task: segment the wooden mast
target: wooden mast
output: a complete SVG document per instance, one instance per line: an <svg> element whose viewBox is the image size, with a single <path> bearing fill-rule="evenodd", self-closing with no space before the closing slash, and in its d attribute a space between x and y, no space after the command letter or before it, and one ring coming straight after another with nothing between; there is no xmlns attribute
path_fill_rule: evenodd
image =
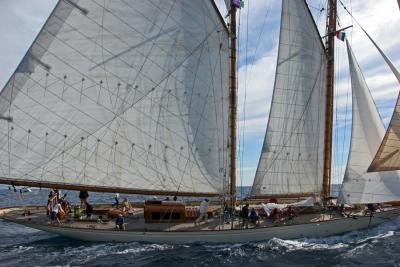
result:
<svg viewBox="0 0 400 267"><path fill-rule="evenodd" d="M327 14L328 14L327 21L327 35L326 44L327 66L327 77L326 81L327 89L326 101L325 128L324 157L323 185L323 189L322 196L326 200L330 197L331 177L332 148L332 140L333 118L333 109L334 81L334 54L335 42L336 28L337 6L337 0L329 0Z"/></svg>
<svg viewBox="0 0 400 267"><path fill-rule="evenodd" d="M231 136L230 145L231 150L230 159L230 201L231 207L236 207L236 128L237 106L237 76L236 69L237 65L236 50L237 50L236 45L237 38L236 33L236 19L237 7L231 2L230 19L230 37L231 41L230 43L231 49L230 62L231 66L230 75L230 87L231 91L230 94L231 98L230 109L230 138Z"/></svg>

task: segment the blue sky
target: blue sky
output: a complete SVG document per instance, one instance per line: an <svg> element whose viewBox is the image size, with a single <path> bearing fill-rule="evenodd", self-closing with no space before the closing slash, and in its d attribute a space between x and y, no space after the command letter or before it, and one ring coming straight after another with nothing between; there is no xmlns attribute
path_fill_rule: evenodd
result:
<svg viewBox="0 0 400 267"><path fill-rule="evenodd" d="M245 8L240 12L239 51L239 132L240 150L238 162L239 170L238 184L251 185L253 179L266 129L274 79L280 18L281 0L245 0ZM42 0L38 1L22 0L0 0L0 35L2 39L0 47L0 88L4 85L22 58L56 3L56 0ZM396 0L341 0L352 11L354 15L380 46L399 69L400 67L400 40L398 30L400 26L400 12ZM378 53L359 28L355 27L347 32L348 36L385 124L389 121L398 94L399 86L392 74ZM350 80L348 73L347 56L344 43L337 42L336 55L336 78L335 101L336 113L334 136L334 161L333 170L334 182L339 182L342 177L346 163L351 127L351 105ZM307 0L322 33L324 35L325 12L318 12L325 4L326 0ZM339 5L339 20L343 27L353 24L349 15L344 12L343 8ZM221 7L223 14L223 0L216 0L217 5ZM246 94L246 101L244 106L244 98Z"/></svg>

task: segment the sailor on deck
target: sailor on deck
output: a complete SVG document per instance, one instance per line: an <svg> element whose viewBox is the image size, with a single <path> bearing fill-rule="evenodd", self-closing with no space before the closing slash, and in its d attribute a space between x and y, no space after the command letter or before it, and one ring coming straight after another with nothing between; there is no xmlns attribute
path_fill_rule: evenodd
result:
<svg viewBox="0 0 400 267"><path fill-rule="evenodd" d="M116 193L114 199L115 201L113 205L112 203L112 207L114 207L118 209L119 207L119 193Z"/></svg>
<svg viewBox="0 0 400 267"><path fill-rule="evenodd" d="M79 194L80 203L81 203L80 205L82 208L86 206L86 203L89 197L88 191L80 191Z"/></svg>
<svg viewBox="0 0 400 267"><path fill-rule="evenodd" d="M206 221L208 218L208 213L207 215L208 209L208 201L209 203L208 199L204 199L201 203L199 209L200 214L198 218L196 219L195 223L196 227L198 223L204 219Z"/></svg>
<svg viewBox="0 0 400 267"><path fill-rule="evenodd" d="M129 214L133 214L134 211L131 204L130 203L127 197L125 197L122 203L122 210L125 215L125 213Z"/></svg>
<svg viewBox="0 0 400 267"><path fill-rule="evenodd" d="M241 215L243 222L243 227L248 228L249 218L249 204L246 204L242 209Z"/></svg>
<svg viewBox="0 0 400 267"><path fill-rule="evenodd" d="M116 219L116 229L119 230L125 230L125 227L124 218L122 214L121 215L120 213Z"/></svg>

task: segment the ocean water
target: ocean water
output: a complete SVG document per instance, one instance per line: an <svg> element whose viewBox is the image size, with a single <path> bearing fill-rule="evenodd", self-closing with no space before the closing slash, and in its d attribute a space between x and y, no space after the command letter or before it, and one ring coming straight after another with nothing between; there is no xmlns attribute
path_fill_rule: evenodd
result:
<svg viewBox="0 0 400 267"><path fill-rule="evenodd" d="M181 245L155 244L134 242L130 243L95 243L76 241L6 222L0 220L0 266L170 266L315 266L400 266L400 219L395 220L367 230L351 232L344 235L318 239L309 239L289 240L273 239L254 243L232 244L208 244L204 243ZM48 190L33 190L33 192L24 194L24 200L32 204L45 204ZM20 205L14 193L6 189L0 189L0 207ZM90 193L91 202L112 202L113 194L102 194ZM78 199L76 192L68 192L69 200ZM131 200L138 200L143 197L130 196ZM240 191L247 192L246 188Z"/></svg>

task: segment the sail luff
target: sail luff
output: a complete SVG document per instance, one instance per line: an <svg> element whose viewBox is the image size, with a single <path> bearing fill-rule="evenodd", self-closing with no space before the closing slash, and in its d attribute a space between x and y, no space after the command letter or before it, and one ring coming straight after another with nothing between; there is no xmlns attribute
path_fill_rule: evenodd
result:
<svg viewBox="0 0 400 267"><path fill-rule="evenodd" d="M221 12L216 3L215 0L210 0L217 14L219 19L220 19L221 24L223 25L224 29L227 32L225 33L229 33L229 29L226 23L224 18L221 13Z"/></svg>

